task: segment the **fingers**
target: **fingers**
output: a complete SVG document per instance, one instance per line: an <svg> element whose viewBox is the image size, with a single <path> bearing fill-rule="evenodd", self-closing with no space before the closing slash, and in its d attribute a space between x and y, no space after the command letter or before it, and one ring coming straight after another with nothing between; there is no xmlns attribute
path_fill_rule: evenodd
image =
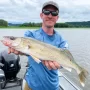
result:
<svg viewBox="0 0 90 90"><path fill-rule="evenodd" d="M60 64L54 61L53 62L53 63L58 70L60 68Z"/></svg>
<svg viewBox="0 0 90 90"><path fill-rule="evenodd" d="M8 54L12 53L11 52L11 48L8 48Z"/></svg>
<svg viewBox="0 0 90 90"><path fill-rule="evenodd" d="M49 61L45 60L41 62L50 70L53 69L59 69L60 68L60 64L58 64L58 63L54 61Z"/></svg>
<svg viewBox="0 0 90 90"><path fill-rule="evenodd" d="M42 59L42 63L49 69L50 69L48 62L49 61L43 60Z"/></svg>
<svg viewBox="0 0 90 90"><path fill-rule="evenodd" d="M50 61L48 62L49 66L50 67L52 68L50 69L57 69L57 68L53 62L54 61Z"/></svg>
<svg viewBox="0 0 90 90"><path fill-rule="evenodd" d="M45 60L42 60L42 62L45 66Z"/></svg>
<svg viewBox="0 0 90 90"><path fill-rule="evenodd" d="M46 61L44 62L46 67L50 70L52 69L50 65L49 66L49 61L44 60Z"/></svg>
<svg viewBox="0 0 90 90"><path fill-rule="evenodd" d="M19 51L16 50L12 48L8 48L8 52L9 54L12 53L19 54Z"/></svg>
<svg viewBox="0 0 90 90"><path fill-rule="evenodd" d="M15 50L14 53L18 55L19 54L21 53L19 51Z"/></svg>

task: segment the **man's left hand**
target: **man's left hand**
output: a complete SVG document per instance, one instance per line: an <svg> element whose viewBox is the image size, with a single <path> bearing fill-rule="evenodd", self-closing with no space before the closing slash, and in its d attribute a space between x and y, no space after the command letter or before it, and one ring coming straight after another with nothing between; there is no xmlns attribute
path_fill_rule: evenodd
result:
<svg viewBox="0 0 90 90"><path fill-rule="evenodd" d="M52 61L42 60L42 62L49 70L54 69L60 69L60 64L55 61Z"/></svg>

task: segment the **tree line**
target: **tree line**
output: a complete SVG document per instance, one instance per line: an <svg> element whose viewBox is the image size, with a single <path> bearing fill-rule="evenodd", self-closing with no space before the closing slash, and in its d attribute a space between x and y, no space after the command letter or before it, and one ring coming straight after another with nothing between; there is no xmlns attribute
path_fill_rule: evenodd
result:
<svg viewBox="0 0 90 90"><path fill-rule="evenodd" d="M21 27L41 27L42 23L33 23L29 22L31 23L24 23L19 26ZM68 24L64 23L56 23L55 26L56 28L63 27L61 28L66 27L70 27Z"/></svg>
<svg viewBox="0 0 90 90"><path fill-rule="evenodd" d="M88 22L69 22L61 23L57 23L55 24L55 28L68 28L71 27L69 28L78 27L76 28L83 27L90 27L90 21L86 21ZM41 23L33 23L29 22L31 23L24 23L19 26L21 27L41 27Z"/></svg>
<svg viewBox="0 0 90 90"><path fill-rule="evenodd" d="M70 28L75 27L79 27L77 28L82 27L90 27L90 21L84 22L86 21L82 22L69 22L61 23L57 23L55 24L55 28L67 28L72 27ZM2 19L0 19L0 27L8 27L12 26L17 27L41 27L42 23L36 23L32 22L20 24L15 24L9 23L6 21Z"/></svg>

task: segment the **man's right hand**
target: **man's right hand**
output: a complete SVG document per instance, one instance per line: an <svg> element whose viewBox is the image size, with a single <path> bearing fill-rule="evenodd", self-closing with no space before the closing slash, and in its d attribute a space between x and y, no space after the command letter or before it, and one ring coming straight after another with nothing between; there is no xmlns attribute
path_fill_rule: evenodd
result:
<svg viewBox="0 0 90 90"><path fill-rule="evenodd" d="M20 54L21 55L25 55L25 54L12 48L8 46L12 43L3 41L2 42L4 45L9 47L8 50L9 55L10 53L14 53L18 55Z"/></svg>
<svg viewBox="0 0 90 90"><path fill-rule="evenodd" d="M27 55L23 53L14 49L9 47L8 50L8 54L13 53L17 55Z"/></svg>
<svg viewBox="0 0 90 90"><path fill-rule="evenodd" d="M13 53L18 54L16 55L20 54L20 52L14 49L9 47L8 50L8 54Z"/></svg>

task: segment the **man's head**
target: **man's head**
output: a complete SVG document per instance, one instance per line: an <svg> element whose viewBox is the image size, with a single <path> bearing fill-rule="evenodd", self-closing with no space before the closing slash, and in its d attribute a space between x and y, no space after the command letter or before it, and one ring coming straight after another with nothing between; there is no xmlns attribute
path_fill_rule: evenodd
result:
<svg viewBox="0 0 90 90"><path fill-rule="evenodd" d="M58 12L59 12L59 8L58 4L52 1L47 1L49 2L45 2L42 7L42 11L45 7L52 5L51 6L55 7Z"/></svg>
<svg viewBox="0 0 90 90"><path fill-rule="evenodd" d="M47 1L49 2L44 3L42 7L42 11L40 15L43 21L43 25L50 28L50 27L54 27L55 24L58 19L59 9L59 8L58 4L52 1Z"/></svg>

